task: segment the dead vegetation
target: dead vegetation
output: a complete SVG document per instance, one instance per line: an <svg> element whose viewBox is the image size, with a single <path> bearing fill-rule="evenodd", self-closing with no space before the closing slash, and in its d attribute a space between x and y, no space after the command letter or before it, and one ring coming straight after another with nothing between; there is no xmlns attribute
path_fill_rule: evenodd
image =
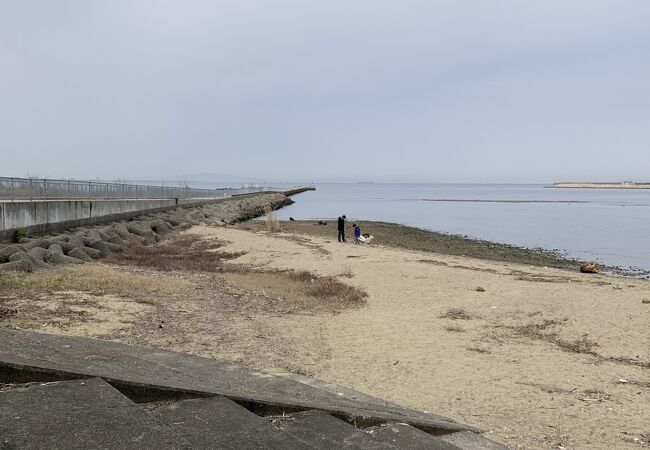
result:
<svg viewBox="0 0 650 450"><path fill-rule="evenodd" d="M321 311L325 309L335 313L343 308L356 307L365 304L366 292L339 281L334 277L326 277L303 271L294 271L271 269L263 269L227 262L245 254L241 252L224 252L220 250L227 242L216 240L207 240L191 235L174 237L160 244L126 251L120 254L111 255L109 261L120 265L141 266L165 272L175 271L220 273L232 286L284 299L288 310L308 310Z"/></svg>
<svg viewBox="0 0 650 450"><path fill-rule="evenodd" d="M491 352L487 349L486 349L479 347L467 347L466 350L469 351L481 354L490 354Z"/></svg>
<svg viewBox="0 0 650 450"><path fill-rule="evenodd" d="M443 266L447 267L450 265L449 264L445 262L428 259L419 259L418 262L432 265L439 266Z"/></svg>
<svg viewBox="0 0 650 450"><path fill-rule="evenodd" d="M267 231L273 233L277 233L281 231L280 223L275 214L273 209L270 205L264 208L264 212L266 216L266 221Z"/></svg>
<svg viewBox="0 0 650 450"><path fill-rule="evenodd" d="M348 278L353 278L354 276L354 274L350 266L344 266L341 271L338 275L339 277Z"/></svg>
<svg viewBox="0 0 650 450"><path fill-rule="evenodd" d="M646 360L639 358L635 358L615 356L605 356L595 351L599 346L598 342L589 339L586 334L577 339L566 339L560 336L559 331L547 331L549 328L563 326L568 322L568 318L560 319L544 319L540 322L529 323L521 325L498 326L495 328L506 328L515 336L548 343L554 345L561 350L568 353L590 355L596 358L598 362L609 362L645 368L650 368L650 357ZM528 317L539 316L538 312L528 314Z"/></svg>
<svg viewBox="0 0 650 450"><path fill-rule="evenodd" d="M0 288L9 296L25 296L42 293L46 294L61 291L77 291L99 296L109 293L138 298L149 298L162 295L177 295L189 288L190 282L176 277L167 279L163 282L146 271L124 271L112 266L103 264L85 264L81 265L58 267L30 274L3 274L0 278Z"/></svg>
<svg viewBox="0 0 650 450"><path fill-rule="evenodd" d="M477 316L475 316L463 309L457 308L451 308L438 317L442 319L459 320L471 320L477 318Z"/></svg>
<svg viewBox="0 0 650 450"><path fill-rule="evenodd" d="M257 368L272 367L294 372L300 350L278 331L268 318L296 314L329 314L365 305L366 292L336 279L302 271L267 270L231 262L243 253L223 252L225 242L192 236L172 235L159 244L128 250L101 263L58 267L31 274L0 275L0 326L32 330L49 333L87 336L127 343L172 349L231 361Z"/></svg>
<svg viewBox="0 0 650 450"><path fill-rule="evenodd" d="M17 310L3 306L0 306L0 320L14 316L17 314ZM1 302L4 299L0 299Z"/></svg>
<svg viewBox="0 0 650 450"><path fill-rule="evenodd" d="M529 386L539 388L542 392L550 394L573 394L578 388L568 389L559 387L546 384L530 382L525 382L517 381L514 383L521 385Z"/></svg>
<svg viewBox="0 0 650 450"><path fill-rule="evenodd" d="M228 252L218 251L228 243L218 240L199 239L195 236L186 235L182 236L176 236L159 244L142 247L132 247L123 252L110 255L105 261L121 265L133 265L167 272L174 271L220 272L225 271L224 261L235 259L246 253L240 252ZM234 270L231 266L228 270Z"/></svg>
<svg viewBox="0 0 650 450"><path fill-rule="evenodd" d="M301 272L270 270L253 270L247 271L240 270L232 272L224 272L223 276L228 283L236 287L260 293L266 295L281 298L288 309L292 311L315 312L338 312L343 309L365 305L366 292L341 282L332 277L324 277L315 275L309 272Z"/></svg>
<svg viewBox="0 0 650 450"><path fill-rule="evenodd" d="M515 276L515 280L520 281L536 282L547 283L567 283L572 281L566 277L553 277L531 274L526 275L519 275Z"/></svg>
<svg viewBox="0 0 650 450"><path fill-rule="evenodd" d="M545 332L549 327L560 326L564 325L569 319L565 318L561 320L557 319L543 319L542 322L532 323L510 327L515 335L535 340L539 340L553 344L562 350L571 353L597 355L594 349L598 346L597 342L591 340L584 336L576 340L568 340L561 338L557 332Z"/></svg>

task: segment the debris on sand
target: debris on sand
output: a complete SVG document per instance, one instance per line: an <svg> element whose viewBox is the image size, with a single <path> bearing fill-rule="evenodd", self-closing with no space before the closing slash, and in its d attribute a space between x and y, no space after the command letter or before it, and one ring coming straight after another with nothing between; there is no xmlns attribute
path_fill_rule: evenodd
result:
<svg viewBox="0 0 650 450"><path fill-rule="evenodd" d="M598 263L594 262L589 262L582 264L580 267L580 272L583 273L598 273L599 269Z"/></svg>

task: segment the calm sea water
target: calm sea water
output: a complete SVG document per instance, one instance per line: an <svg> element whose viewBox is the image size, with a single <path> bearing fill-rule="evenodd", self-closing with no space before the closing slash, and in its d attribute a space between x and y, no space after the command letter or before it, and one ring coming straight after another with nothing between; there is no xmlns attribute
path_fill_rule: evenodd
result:
<svg viewBox="0 0 650 450"><path fill-rule="evenodd" d="M540 185L456 185L434 184L333 184L317 184L317 190L296 196L295 204L277 212L280 218L313 219L334 218L345 213L350 220L363 219L384 221L526 247L538 247L550 250L558 250L571 257L598 261L605 264L650 271L650 190L550 189Z"/></svg>

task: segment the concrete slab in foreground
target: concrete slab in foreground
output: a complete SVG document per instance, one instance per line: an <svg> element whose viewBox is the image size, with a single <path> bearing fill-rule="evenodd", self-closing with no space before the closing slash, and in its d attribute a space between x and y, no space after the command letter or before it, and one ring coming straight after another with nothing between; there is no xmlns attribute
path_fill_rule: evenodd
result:
<svg viewBox="0 0 650 450"><path fill-rule="evenodd" d="M135 388L153 388L185 394L222 395L237 401L246 401L286 410L320 409L340 414L360 423L366 421L400 421L428 429L461 430L478 431L471 427L460 424L444 417L392 406L388 402L384 408L379 400L372 404L325 391L291 380L268 374L263 374L238 366L187 354L157 349L138 347L84 338L49 335L17 330L0 330L0 367L42 372L64 379L71 377L101 377L115 384L126 385Z"/></svg>
<svg viewBox="0 0 650 450"><path fill-rule="evenodd" d="M256 415L230 400L224 397L213 397L211 398L193 399L164 404L153 411L152 415L162 422L166 424L194 448L234 448L257 449L295 449L306 450L311 448L292 436L279 430L261 417Z"/></svg>
<svg viewBox="0 0 650 450"><path fill-rule="evenodd" d="M485 439L476 429L444 417L408 409L346 389L338 391L324 388L321 382L302 382L300 377L290 378L257 372L234 365L181 353L83 338L48 335L18 330L0 329L0 383L19 383L100 378L108 383L88 381L95 392L86 398L80 393L89 391L85 382L77 381L57 384L57 390L44 397L44 411L54 411L57 401L62 412L62 421L35 420L28 427L61 427L71 434L75 423L99 433L95 427L82 421L81 417L96 417L100 423L110 424L122 416L132 418L135 433L140 425L150 430L163 430L155 433L159 439L172 439L162 448L210 448L201 438L209 428L220 432L209 441L225 440L220 448L238 448L230 444L235 441L248 442L247 447L274 448L316 448L305 436L325 431L324 423L332 430L358 436L349 448L362 448L366 433L373 434L371 427L401 424L407 424L415 429L404 429L413 439L436 436L420 448L455 448L459 449L506 448ZM24 400L17 400L22 388L0 390L0 418L4 422L13 415L20 416L38 408L38 395L23 396ZM265 416L289 416L294 423L302 422L301 433L285 431L280 427L273 428ZM372 442L385 435L379 448L405 448L398 444L407 437L398 435L397 430L382 430ZM159 407L150 414L135 414L131 402L159 402L164 400L175 402L172 406ZM111 414L100 419L92 410L92 405L111 409ZM459 439L445 442L437 437L458 435ZM251 430L259 430L260 442L255 443ZM116 389L125 397L121 402L113 397ZM19 443L23 434L13 434ZM28 386L28 390L38 391L39 387ZM336 432L330 438L337 439Z"/></svg>
<svg viewBox="0 0 650 450"><path fill-rule="evenodd" d="M146 449L191 448L185 442L160 423L155 420L109 384L99 378L30 385L23 388L14 388L0 393L0 449L46 448L51 449L86 449L91 442L93 448L127 449L136 448Z"/></svg>

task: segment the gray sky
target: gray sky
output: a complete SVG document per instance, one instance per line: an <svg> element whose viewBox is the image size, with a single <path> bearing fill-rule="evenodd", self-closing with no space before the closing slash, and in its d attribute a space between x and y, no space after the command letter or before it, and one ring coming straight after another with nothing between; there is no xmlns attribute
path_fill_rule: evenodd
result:
<svg viewBox="0 0 650 450"><path fill-rule="evenodd" d="M0 0L0 175L93 178L159 177L200 173L223 173L282 180L336 179L505 182L601 179L650 179L650 0L472 0L370 0L96 1Z"/></svg>

